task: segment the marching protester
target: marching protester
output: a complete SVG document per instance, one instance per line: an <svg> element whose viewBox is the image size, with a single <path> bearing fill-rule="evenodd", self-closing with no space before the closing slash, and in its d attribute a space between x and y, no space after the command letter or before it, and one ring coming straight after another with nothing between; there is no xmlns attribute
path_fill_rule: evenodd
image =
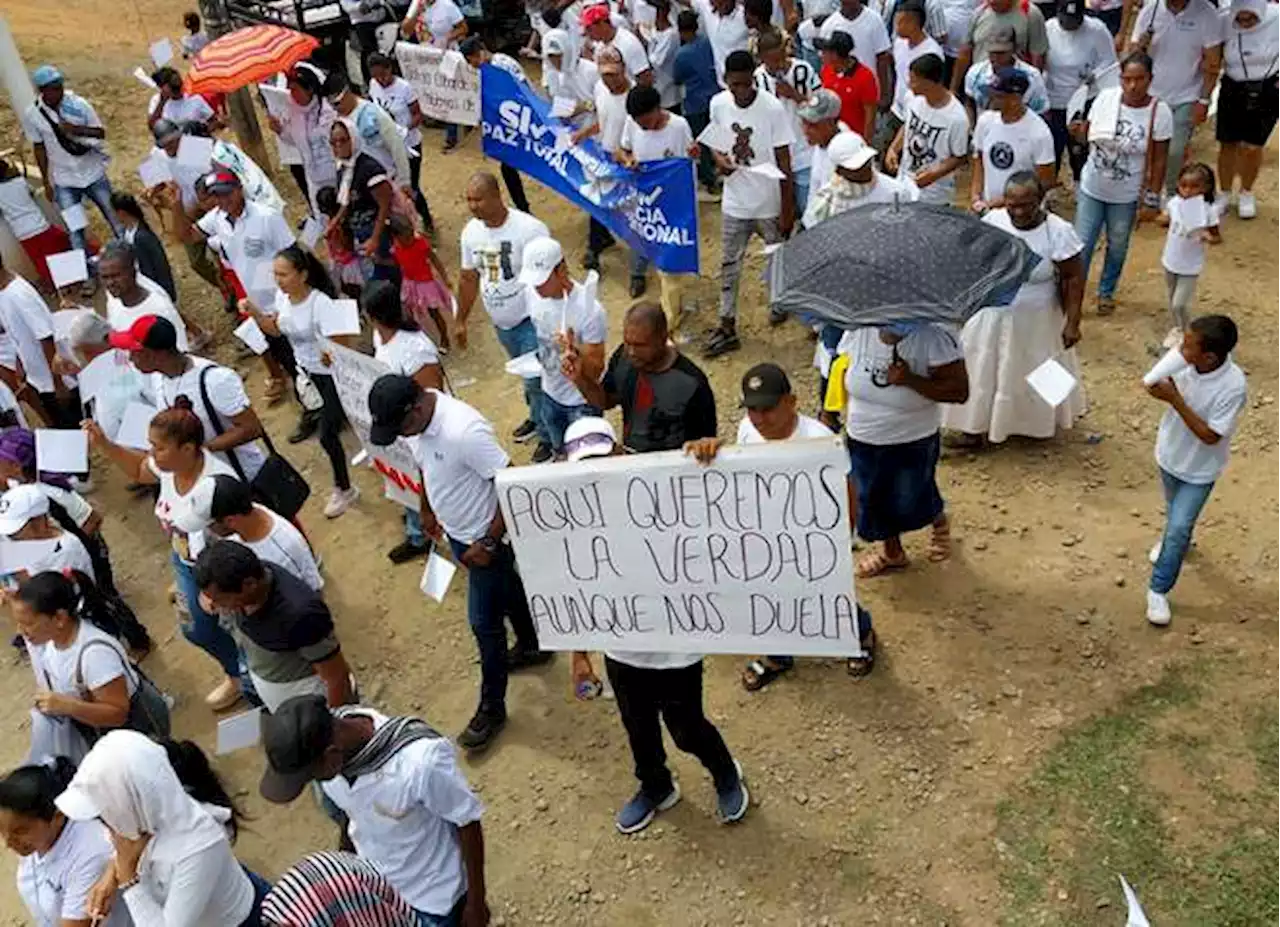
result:
<svg viewBox="0 0 1280 927"><path fill-rule="evenodd" d="M370 75L369 88L370 99L387 112L404 132L403 141L408 161L408 181L414 204L427 230L434 228L431 213L421 188L420 179L423 160L421 150L422 140L421 129L425 120L416 92L404 78L396 75L393 58L376 51L367 58Z"/></svg>
<svg viewBox="0 0 1280 927"><path fill-rule="evenodd" d="M616 51L624 69L627 81L639 85L653 85L654 74L644 43L633 33L625 28L620 28L611 20L611 10L607 2L586 6L581 15L581 28L594 45L594 59L599 67L602 53L608 48Z"/></svg>
<svg viewBox="0 0 1280 927"><path fill-rule="evenodd" d="M1165 348L1177 347L1189 325L1198 281L1204 265L1206 245L1221 243L1222 239L1218 226L1218 211L1214 175L1211 168L1199 161L1184 166L1179 175L1177 194L1167 202L1168 230L1161 260L1165 273L1172 327L1165 341Z"/></svg>
<svg viewBox="0 0 1280 927"><path fill-rule="evenodd" d="M1095 246L1105 226L1106 236L1104 263L1097 285L1097 312L1102 317L1115 312L1115 294L1127 256L1130 236L1141 215L1152 219L1159 208L1161 184L1170 155L1174 121L1169 105L1149 92L1152 84L1152 58L1137 52L1126 57L1121 67L1121 87L1103 89L1096 97L1086 121L1072 126L1078 138L1088 139L1089 152L1076 193L1075 229L1084 246L1084 278L1088 274Z"/></svg>
<svg viewBox="0 0 1280 927"><path fill-rule="evenodd" d="M167 119L159 119L151 126L155 144L153 158L158 153L164 157L172 179L161 187L147 191L147 198L158 210L165 207L165 193L175 194L193 222L202 212L196 185L199 179L209 173L209 167L180 162L177 151L184 133L181 126ZM206 243L200 242L182 242L188 264L197 275L212 287L222 290L224 283L215 258ZM171 300L176 300L176 290L164 286ZM127 220L121 219L126 225L126 241L128 241ZM163 286L165 281L150 277ZM136 245L136 238L129 243Z"/></svg>
<svg viewBox="0 0 1280 927"><path fill-rule="evenodd" d="M1119 68L1112 35L1099 17L1086 15L1086 0L1060 0L1055 17L1048 22L1047 30L1050 52L1045 65L1044 79L1047 88L1049 109L1044 115L1053 134L1055 147L1055 163L1060 166L1063 153L1067 152L1072 175L1077 185L1088 151L1086 145L1071 137L1068 124L1071 114L1066 111L1072 96L1082 84L1089 84L1089 98L1094 98L1101 86L1115 86L1119 80Z"/></svg>
<svg viewBox="0 0 1280 927"><path fill-rule="evenodd" d="M820 422L797 412L797 400L785 371L776 364L766 362L754 366L743 375L741 387L741 405L748 411L738 425L736 444L746 445L777 441L803 440L834 437L833 432ZM742 685L748 691L758 691L794 667L794 657L787 655L773 655L751 659L742 671ZM847 658L847 668L850 675L857 678L867 675L874 666L876 640L870 612L858 604L856 617L863 655ZM710 465L723 445L719 438L711 437L687 442L683 450L705 465Z"/></svg>
<svg viewBox="0 0 1280 927"><path fill-rule="evenodd" d="M239 863L231 850L240 813L204 760L186 763L205 774L199 782L184 781L171 763L172 752L138 732L121 730L107 733L86 756L67 788L54 800L57 807L71 822L100 822L107 830L115 853L90 893L90 918L105 918L110 900L118 891L135 924L162 927L230 925L258 927L261 901L270 886ZM174 745L180 756L186 745Z"/></svg>
<svg viewBox="0 0 1280 927"><path fill-rule="evenodd" d="M658 813L673 808L681 799L681 791L667 764L662 735L663 723L677 747L697 758L712 777L717 798L716 817L721 824L735 823L745 815L751 801L741 766L730 752L716 726L706 717L703 704L703 657L698 653L611 651L605 653L605 666L631 750L639 790L615 815L615 828L622 834L638 833L648 827ZM580 418L567 434L568 461L623 454L610 424L600 417ZM575 693L582 684L594 679L594 672L586 652L573 653L572 680Z"/></svg>
<svg viewBox="0 0 1280 927"><path fill-rule="evenodd" d="M16 355L14 359L20 368L10 364L11 369L21 369L23 378L35 395L33 406L49 427L74 427L79 416L79 398L68 384L68 379L52 372L56 351L52 313L37 289L25 279L0 262L0 324L5 330L6 350Z"/></svg>
<svg viewBox="0 0 1280 927"><path fill-rule="evenodd" d="M1212 315L1192 320L1179 348L1186 366L1180 371L1145 387L1150 396L1169 405L1160 421L1155 448L1156 462L1160 472L1166 509L1166 520L1161 539L1149 552L1153 567L1147 594L1147 620L1154 626L1168 626L1172 616L1167 596L1178 579L1198 517L1229 459L1231 439L1247 400L1246 376L1230 356L1238 341L1237 325L1227 316Z"/></svg>
<svg viewBox="0 0 1280 927"><path fill-rule="evenodd" d="M387 446L400 437L406 438L422 474L421 519L426 536L449 543L456 560L468 569L468 619L480 650L481 672L480 704L465 730L457 737L459 745L471 751L487 747L506 724L506 691L509 671L548 662L553 655L539 650L535 629L497 498L494 475L509 464L509 458L497 441L490 423L469 405L437 391L423 389L413 378L389 373L376 380L368 398L372 421L369 441L376 446ZM505 620L510 621L517 645L508 652Z"/></svg>
<svg viewBox="0 0 1280 927"><path fill-rule="evenodd" d="M131 194L116 192L111 196L111 202L123 227L122 240L133 247L138 274L158 284L176 306L177 290L170 264L162 242L152 229L139 203Z"/></svg>
<svg viewBox="0 0 1280 927"><path fill-rule="evenodd" d="M897 5L894 17L894 30L893 55L895 82L891 113L893 118L888 124L893 130L889 135L890 142L896 137L907 117L907 108L910 95L909 85L910 64L927 54L942 57L942 47L925 32L925 7L922 0L904 0Z"/></svg>
<svg viewBox="0 0 1280 927"><path fill-rule="evenodd" d="M1033 171L1046 189L1055 184L1053 135L1043 119L1026 107L1023 96L1028 86L1026 76L1012 67L996 72L990 86L994 109L982 113L977 119L972 137L971 210L980 215L988 209L1002 207L1004 190L1008 178L1018 171Z"/></svg>
<svg viewBox="0 0 1280 927"><path fill-rule="evenodd" d="M1016 44L1015 35L1012 28L993 35L987 43L988 53L985 58L972 64L964 78L963 91L973 121L985 110L999 108L992 96L995 74L1005 69L1013 69L1025 77L1028 86L1022 91L1022 99L1028 109L1044 117L1051 106L1044 76L1040 70L1015 55Z"/></svg>
<svg viewBox="0 0 1280 927"><path fill-rule="evenodd" d="M482 39L478 36L469 36L460 43L459 51L466 59L469 65L478 70L486 64L491 64L505 71L522 84L528 84L528 78L519 61L505 54L491 52L486 48ZM527 213L532 213L524 188L520 172L509 164L503 163L500 167L501 176L513 203L518 210Z"/></svg>
<svg viewBox="0 0 1280 927"><path fill-rule="evenodd" d="M11 573L10 582L45 571L71 570L85 574L92 581L96 576L92 560L85 545L78 537L51 518L49 497L39 485L20 484L7 489L0 497L0 538L4 539L6 570Z"/></svg>
<svg viewBox="0 0 1280 927"><path fill-rule="evenodd" d="M951 72L951 93L959 95L971 64L988 60L992 42L1007 37L1011 29L1013 34L1014 52L1018 58L1037 69L1042 68L1049 49L1044 15L1038 5L1016 0L987 0L975 8L969 22L967 32Z"/></svg>
<svg viewBox="0 0 1280 927"><path fill-rule="evenodd" d="M456 47L457 43L468 34L469 27L461 10L452 0L412 0L400 30L403 36L416 38L418 42L443 51ZM459 129L457 123L445 123L445 140L442 151L447 154L457 148Z"/></svg>
<svg viewBox="0 0 1280 927"><path fill-rule="evenodd" d="M168 295L155 280L155 286L149 287L142 282L150 278L140 277L136 249L124 239L110 243L104 248L99 260L99 273L107 292L106 319L114 331L126 332L141 318L164 318L174 330L177 346L184 352L189 349L188 325Z"/></svg>
<svg viewBox="0 0 1280 927"><path fill-rule="evenodd" d="M338 213L329 223L345 225L350 231L356 252L371 262L371 279L399 279L400 273L391 251L392 239L388 223L393 215L408 216L411 209L401 190L397 188L393 177L379 160L363 150L363 142L358 128L349 118L338 118L330 130L330 140L338 170L337 193Z"/></svg>
<svg viewBox="0 0 1280 927"><path fill-rule="evenodd" d="M720 90L716 61L709 38L699 30L698 15L690 10L681 10L676 18L681 44L676 53L673 68L673 81L682 91L681 115L686 119L695 138L699 138L710 122L710 102ZM699 201L711 201L719 191L719 181L710 147L702 144L698 161Z"/></svg>
<svg viewBox="0 0 1280 927"><path fill-rule="evenodd" d="M825 88L819 88L798 105L796 111L801 129L810 148L809 195L825 187L833 175L834 168L828 153L830 144L838 134L851 131L840 119L841 103L837 94Z"/></svg>
<svg viewBox="0 0 1280 927"><path fill-rule="evenodd" d="M944 82L944 62L938 55L924 55L912 60L907 80L910 90L904 123L885 155L885 168L911 180L919 191L920 201L953 206L955 198L955 173L966 161L969 150L970 119L964 106L948 91Z"/></svg>
<svg viewBox="0 0 1280 927"><path fill-rule="evenodd" d="M755 79L759 89L776 97L786 111L791 122L794 138L789 148L797 215L803 215L811 187L811 167L813 148L804 130L804 123L798 112L800 105L823 86L818 72L806 61L788 55L783 36L773 29L765 29L758 38L757 47L760 64L756 70Z"/></svg>
<svg viewBox="0 0 1280 927"><path fill-rule="evenodd" d="M189 94L184 91L182 75L173 67L163 66L152 72L151 79L157 89L148 108L147 123L150 129L162 118L174 124L198 123L213 131L221 127L220 121L206 100L198 94Z"/></svg>
<svg viewBox="0 0 1280 927"><path fill-rule="evenodd" d="M53 282L46 260L49 255L61 253L71 249L70 238L62 227L50 221L37 201L24 173L7 160L0 158L0 216L8 225L39 277L38 286L43 292L53 292Z"/></svg>
<svg viewBox="0 0 1280 927"><path fill-rule="evenodd" d="M1050 406L1027 384L1027 376L1045 361L1053 358L1079 380L1075 346L1080 341L1081 308L1084 286L1082 246L1069 222L1043 209L1043 188L1037 175L1023 170L1011 176L1006 184L1003 208L988 211L983 220L1017 237L1041 258L1008 306L983 308L966 322L960 339L969 380L969 397L963 405L948 405L942 413L943 426L961 433L957 446L978 446L987 441L1000 444L1012 435L1043 439L1052 438L1058 428L1069 429L1085 410L1084 388L1079 384L1057 408Z"/></svg>
<svg viewBox="0 0 1280 927"><path fill-rule="evenodd" d="M819 32L820 41L819 50L826 52L837 33L845 33L849 42L839 41L842 55L853 54L862 66L870 71L877 84L881 108L887 110L892 100L894 82L893 77L892 45L888 29L883 19L867 7L863 0L840 0L839 7L824 20ZM867 139L874 132L875 126L873 122L866 127Z"/></svg>
<svg viewBox="0 0 1280 927"><path fill-rule="evenodd" d="M1235 182L1238 177L1241 185L1236 203L1238 216L1244 220L1256 217L1257 205L1253 187L1260 169L1265 147L1275 127L1278 112L1277 75L1280 64L1280 13L1275 6L1263 0L1233 0L1226 12L1225 37L1223 48L1223 74L1216 119L1216 139L1219 143L1218 180L1224 193L1221 209L1225 212L1235 197Z"/></svg>
<svg viewBox="0 0 1280 927"><path fill-rule="evenodd" d="M505 353L513 359L535 351L538 345L537 333L528 311L528 287L519 280L524 250L532 240L551 236L547 226L539 220L519 210L509 208L503 200L497 180L492 174L481 172L471 176L466 189L467 204L472 217L463 228L460 241L460 266L455 333L458 346L465 349L468 343L467 322L478 294ZM532 462L549 460L552 453L549 438L540 431L541 376L524 376L523 383L528 416L515 430L512 436L516 441L539 440Z"/></svg>
<svg viewBox="0 0 1280 927"><path fill-rule="evenodd" d="M281 805L294 801L311 782L317 782L324 796L349 818L349 836L360 857L369 861L418 914L414 924L447 927L484 927L490 922L486 894L484 837L480 820L484 809L459 769L453 746L425 722L413 717L389 717L362 705L332 709L318 695L292 698L276 712L263 718L262 740L268 763L259 787L264 799Z"/></svg>
<svg viewBox="0 0 1280 927"><path fill-rule="evenodd" d="M432 331L442 351L447 353L450 345L449 332L442 313L452 314L453 299L447 270L429 239L416 231L407 217L396 215L388 219L388 228L392 237L391 251L401 275L400 295L403 307L422 329Z"/></svg>
<svg viewBox="0 0 1280 927"><path fill-rule="evenodd" d="M605 47L597 50L595 59L599 76L593 91L593 112L590 120L571 134L572 144L578 145L588 138L594 137L602 150L611 157L616 158L627 116L627 99L632 85L621 54L615 47ZM600 253L614 246L616 241L609 229L593 215L589 213L587 250L583 262L584 269L600 271Z"/></svg>
<svg viewBox="0 0 1280 927"><path fill-rule="evenodd" d="M329 141L331 125L337 116L322 93L327 74L309 62L301 62L288 76L289 99L284 117L268 114L268 123L273 132L298 152L313 215L318 213L317 195L322 189L336 185L337 169Z"/></svg>
<svg viewBox="0 0 1280 927"><path fill-rule="evenodd" d="M881 95L873 70L860 62L854 53L853 41L848 33L837 32L823 42L821 50L822 58L821 80L823 87L835 92L841 101L841 121L864 138L873 138Z"/></svg>
<svg viewBox="0 0 1280 927"><path fill-rule="evenodd" d="M302 923L312 927L420 927L420 916L374 865L362 857L344 852L319 851L305 856L282 874L264 899L261 916L265 927L293 927Z"/></svg>
<svg viewBox="0 0 1280 927"><path fill-rule="evenodd" d="M907 185L876 170L874 166L875 150L856 133L848 132L837 135L827 147L827 155L833 167L833 174L828 182L812 196L804 217L804 227L810 228L826 219L855 207L874 203L913 202L919 194Z"/></svg>
<svg viewBox="0 0 1280 927"><path fill-rule="evenodd" d="M789 236L797 214L790 160L790 146L794 140L791 122L784 107L773 95L759 91L755 83L755 61L749 52L739 49L726 58L724 80L727 88L711 100L711 125L718 127L720 141L710 147L718 170L725 176L721 205L722 213L719 321L704 345L704 356L712 358L740 349L741 344L736 325L738 293L743 258L751 238L757 234L769 245ZM771 311L770 324L780 324L786 317ZM761 165L771 166L779 177L754 169Z"/></svg>
<svg viewBox="0 0 1280 927"><path fill-rule="evenodd" d="M706 36L710 44L717 81L721 87L725 86L724 82L725 66L729 55L736 51L747 51L749 42L749 29L746 23L744 5L736 0L697 0L691 12L695 12L698 31Z"/></svg>
<svg viewBox="0 0 1280 927"><path fill-rule="evenodd" d="M334 71L329 74L324 88L325 96L337 115L338 121L346 123L351 136L352 155L347 156L335 151L335 158L339 163L346 157L354 158L356 153L365 152L379 164L398 190L402 190L412 202L414 198L410 183L411 173L405 141L395 119L382 107L355 94L344 74Z"/></svg>

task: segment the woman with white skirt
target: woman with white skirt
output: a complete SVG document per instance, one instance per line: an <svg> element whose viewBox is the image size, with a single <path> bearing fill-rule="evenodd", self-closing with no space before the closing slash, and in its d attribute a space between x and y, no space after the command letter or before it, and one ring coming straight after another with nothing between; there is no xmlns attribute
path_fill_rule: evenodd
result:
<svg viewBox="0 0 1280 927"><path fill-rule="evenodd" d="M998 444L1013 435L1042 439L1053 437L1058 427L1069 429L1085 410L1084 391L1079 384L1059 406L1050 406L1026 381L1026 376L1049 359L1054 359L1079 380L1075 348L1079 340L1084 280L1081 243L1070 223L1042 209L1043 187L1035 174L1024 170L1008 178L1003 208L988 212L983 220L1023 240L1041 258L1009 306L981 308L965 325L961 338L969 376L969 399L962 405L944 406L943 426L962 434L947 444L954 446L975 446L987 441Z"/></svg>

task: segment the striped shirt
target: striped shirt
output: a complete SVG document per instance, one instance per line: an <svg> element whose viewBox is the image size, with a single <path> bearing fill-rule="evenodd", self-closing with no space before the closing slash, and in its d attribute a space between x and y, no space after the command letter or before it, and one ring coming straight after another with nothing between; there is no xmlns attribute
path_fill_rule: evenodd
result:
<svg viewBox="0 0 1280 927"><path fill-rule="evenodd" d="M283 874L264 900L261 912L263 923L272 927L414 927L419 923L417 914L370 862L348 853L321 851L306 856Z"/></svg>

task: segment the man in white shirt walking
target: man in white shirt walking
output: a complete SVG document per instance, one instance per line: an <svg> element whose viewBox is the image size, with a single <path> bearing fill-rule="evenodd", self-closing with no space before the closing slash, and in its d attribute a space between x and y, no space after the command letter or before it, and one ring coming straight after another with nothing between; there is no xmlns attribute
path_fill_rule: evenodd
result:
<svg viewBox="0 0 1280 927"><path fill-rule="evenodd" d="M926 55L911 61L908 77L909 92L905 120L885 157L886 170L897 171L899 177L909 177L920 191L920 199L926 202L953 206L955 194L955 172L965 163L969 149L970 120L967 110L948 90L944 80L944 62L940 55Z"/></svg>

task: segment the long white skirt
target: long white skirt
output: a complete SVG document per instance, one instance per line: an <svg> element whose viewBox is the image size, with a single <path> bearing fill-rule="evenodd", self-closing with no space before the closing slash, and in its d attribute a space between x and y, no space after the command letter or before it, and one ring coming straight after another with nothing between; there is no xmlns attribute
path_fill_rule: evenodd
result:
<svg viewBox="0 0 1280 927"><path fill-rule="evenodd" d="M1057 306L984 308L970 318L964 327L961 338L969 380L969 399L964 405L944 405L943 427L969 434L985 434L990 442L1001 443L1012 435L1039 438L1053 438L1057 428L1069 429L1087 408L1082 383L1056 409L1047 403L1026 383L1026 376L1048 359L1053 357L1080 381L1075 349L1063 350L1061 335L1066 316Z"/></svg>

